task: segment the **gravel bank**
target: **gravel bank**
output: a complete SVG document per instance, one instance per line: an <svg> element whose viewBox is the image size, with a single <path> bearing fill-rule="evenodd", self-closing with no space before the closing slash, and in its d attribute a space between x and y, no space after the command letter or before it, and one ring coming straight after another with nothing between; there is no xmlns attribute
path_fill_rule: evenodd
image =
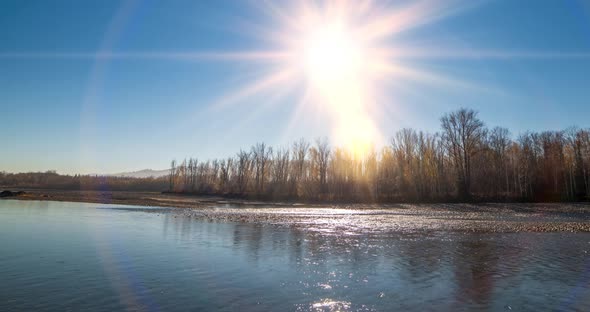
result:
<svg viewBox="0 0 590 312"><path fill-rule="evenodd" d="M26 190L24 194L9 198L24 200L44 200L117 204L150 207L193 208L189 209L145 209L154 212L166 211L175 217L185 217L214 222L242 222L303 227L336 233L399 232L443 231L480 232L590 232L590 203L573 204L569 203L531 204L512 203L464 204L423 204L419 205L401 204L375 205L335 205L329 206L288 203L272 203L226 199L217 197L203 197L147 192L106 192L84 191Z"/></svg>

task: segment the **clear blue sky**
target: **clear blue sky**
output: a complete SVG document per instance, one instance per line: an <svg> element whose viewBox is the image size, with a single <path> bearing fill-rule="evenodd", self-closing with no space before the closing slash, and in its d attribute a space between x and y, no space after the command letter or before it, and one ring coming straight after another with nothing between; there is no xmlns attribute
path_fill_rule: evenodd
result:
<svg viewBox="0 0 590 312"><path fill-rule="evenodd" d="M255 94L229 106L215 107L214 103L251 80L265 66L244 61L236 62L203 58L150 57L147 53L200 53L272 49L270 42L243 26L253 24L272 29L279 27L252 1L40 1L2 0L0 5L0 131L3 140L0 150L0 171L33 171L53 169L65 173L119 172L148 168L165 169L171 159L193 156L203 159L228 156L259 141L285 146L298 137L313 138L330 134L323 120L310 115L291 123L296 106L293 98L299 97L297 89L278 99L264 94ZM397 34L397 42L427 49L434 54L440 48L440 58L408 58L400 61L469 84L465 86L402 80L395 84L394 104L380 102L384 113L374 118L387 137L404 126L437 132L441 115L459 107L475 108L487 125L508 127L514 135L526 130L562 129L572 125L590 127L590 0L489 0ZM107 51L120 57L99 57ZM463 52L452 56L450 49Z"/></svg>

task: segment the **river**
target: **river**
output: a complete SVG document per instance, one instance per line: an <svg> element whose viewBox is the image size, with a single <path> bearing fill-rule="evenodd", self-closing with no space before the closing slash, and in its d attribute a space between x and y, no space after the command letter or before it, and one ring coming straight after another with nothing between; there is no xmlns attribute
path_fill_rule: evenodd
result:
<svg viewBox="0 0 590 312"><path fill-rule="evenodd" d="M590 311L590 233L470 233L447 231L412 231L406 232L346 231L329 223L301 225L205 221L174 209L148 209L140 207L60 202L2 200L0 204L0 311L298 311L489 311Z"/></svg>

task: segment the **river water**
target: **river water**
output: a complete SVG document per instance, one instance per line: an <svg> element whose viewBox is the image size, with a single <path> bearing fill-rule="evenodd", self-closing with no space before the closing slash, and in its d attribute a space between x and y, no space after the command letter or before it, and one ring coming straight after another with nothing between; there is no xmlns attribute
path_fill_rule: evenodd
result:
<svg viewBox="0 0 590 312"><path fill-rule="evenodd" d="M0 202L0 311L335 311L555 311L590 311L590 233L529 233L480 234L439 231L379 232L332 231L328 223L325 228L252 223L207 222L170 209L150 209L98 204L4 200Z"/></svg>

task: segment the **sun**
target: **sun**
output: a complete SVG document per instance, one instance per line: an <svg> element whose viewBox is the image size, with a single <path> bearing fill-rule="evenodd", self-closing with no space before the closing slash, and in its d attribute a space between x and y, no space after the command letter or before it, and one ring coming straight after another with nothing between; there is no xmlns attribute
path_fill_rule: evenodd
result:
<svg viewBox="0 0 590 312"><path fill-rule="evenodd" d="M395 37L404 31L430 23L449 13L458 11L457 1L422 1L389 3L367 0L302 0L293 2L256 1L259 7L269 18L270 25L254 25L253 32L256 37L263 37L271 46L255 51L247 51L223 54L218 57L246 61L253 65L258 73L262 67L269 68L263 75L236 91L229 93L217 103L235 102L259 94L269 94L269 99L281 98L296 88L300 97L296 102L296 108L287 129L292 129L294 124L311 118L330 128L330 143L346 148L357 158L368 154L374 146L386 142L380 130L385 114L396 113L397 105L396 99L392 97L392 86L404 85L406 81L462 86L466 84L403 63L403 58L435 51L436 47L429 49L412 49Z"/></svg>
<svg viewBox="0 0 590 312"><path fill-rule="evenodd" d="M324 119L329 122L332 128L332 138L337 144L346 148L356 157L363 157L379 136L377 129L367 111L371 96L367 86L370 79L370 59L371 47L364 45L357 26L343 16L332 16L328 15L319 17L307 23L299 34L301 46L293 46L292 53L299 52L300 68L304 74L313 105L326 109L329 115Z"/></svg>
<svg viewBox="0 0 590 312"><path fill-rule="evenodd" d="M308 77L313 83L320 84L337 84L343 80L351 79L360 74L361 65L363 57L362 49L359 43L345 25L333 22L323 26L311 32L304 42L304 66Z"/></svg>

